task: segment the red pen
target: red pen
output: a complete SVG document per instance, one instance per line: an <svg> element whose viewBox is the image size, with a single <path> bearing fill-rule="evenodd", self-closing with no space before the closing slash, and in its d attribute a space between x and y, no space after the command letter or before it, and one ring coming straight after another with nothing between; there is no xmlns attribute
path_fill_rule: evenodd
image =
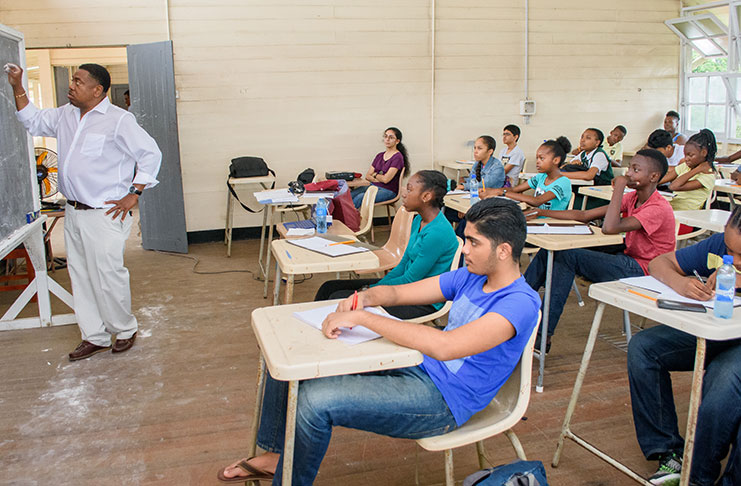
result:
<svg viewBox="0 0 741 486"><path fill-rule="evenodd" d="M352 305L351 310L356 310L358 301L358 295L357 291L355 291L353 297L353 301Z"/></svg>

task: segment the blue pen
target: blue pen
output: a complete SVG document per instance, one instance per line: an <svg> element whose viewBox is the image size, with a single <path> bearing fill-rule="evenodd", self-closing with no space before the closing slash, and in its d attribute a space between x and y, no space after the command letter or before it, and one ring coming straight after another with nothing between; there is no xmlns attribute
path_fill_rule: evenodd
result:
<svg viewBox="0 0 741 486"><path fill-rule="evenodd" d="M291 255L287 250L286 253L289 259L292 259L292 256Z"/></svg>

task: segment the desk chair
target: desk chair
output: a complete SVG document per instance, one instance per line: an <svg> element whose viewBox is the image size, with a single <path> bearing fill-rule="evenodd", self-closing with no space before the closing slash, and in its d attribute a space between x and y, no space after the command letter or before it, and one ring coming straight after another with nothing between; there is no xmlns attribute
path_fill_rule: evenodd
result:
<svg viewBox="0 0 741 486"><path fill-rule="evenodd" d="M371 270L363 271L356 271L354 275L363 275L375 273L381 278L381 274L395 267L400 261L407 246L410 236L412 223L415 213L407 211L402 205L396 213L392 225L390 234L388 240L384 246L375 252L379 260L379 267Z"/></svg>
<svg viewBox="0 0 741 486"><path fill-rule="evenodd" d="M537 322L525 347L519 362L512 374L486 408L476 414L459 428L442 435L417 440L417 444L429 451L445 451L445 486L454 486L453 463L452 449L475 443L480 466L483 470L486 466L485 461L489 462L485 455L483 440L499 434L504 433L510 441L518 458L526 460L524 449L512 429L522 418L528 407L531 389L532 361L535 340L540 323L541 314L539 313Z"/></svg>
<svg viewBox="0 0 741 486"><path fill-rule="evenodd" d="M679 225L677 225L676 240L676 244L675 248L678 249L684 247L687 241L691 239L702 235L709 232L709 230L703 229L698 229L689 233L686 233L681 235L678 233L679 229ZM701 209L707 210L710 209L712 203L716 197L716 190L711 190L705 203ZM682 243L680 246L680 241Z"/></svg>
<svg viewBox="0 0 741 486"><path fill-rule="evenodd" d="M372 231L373 216L374 210L374 202L378 191L378 187L372 184L366 191L364 195L360 210L359 211L361 220L359 230L353 233L355 237L359 238L365 235L370 231ZM373 235L371 240L374 240Z"/></svg>
<svg viewBox="0 0 741 486"><path fill-rule="evenodd" d="M448 313L452 305L452 301L446 301L443 307L433 313L411 319L408 321L420 323L431 322L437 324L437 319L439 319ZM462 249L464 245L464 241L460 237L456 236L458 242L458 246L450 268L451 271L458 270L461 257Z"/></svg>
<svg viewBox="0 0 741 486"><path fill-rule="evenodd" d="M405 169L406 168L402 167L399 177L399 189L397 193L396 197L390 200L379 202L374 203L374 208L380 206L385 206L387 211L388 223L390 225L392 224L391 219L391 207L399 200L403 185L403 181L405 176ZM374 234L372 229L371 231L371 238L374 243Z"/></svg>

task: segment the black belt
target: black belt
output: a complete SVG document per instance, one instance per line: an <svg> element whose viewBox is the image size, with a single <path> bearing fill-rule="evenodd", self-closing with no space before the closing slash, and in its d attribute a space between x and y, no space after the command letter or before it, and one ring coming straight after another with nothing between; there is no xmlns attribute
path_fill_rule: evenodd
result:
<svg viewBox="0 0 741 486"><path fill-rule="evenodd" d="M67 200L67 204L78 210L88 210L97 209L86 204L79 202L71 200Z"/></svg>

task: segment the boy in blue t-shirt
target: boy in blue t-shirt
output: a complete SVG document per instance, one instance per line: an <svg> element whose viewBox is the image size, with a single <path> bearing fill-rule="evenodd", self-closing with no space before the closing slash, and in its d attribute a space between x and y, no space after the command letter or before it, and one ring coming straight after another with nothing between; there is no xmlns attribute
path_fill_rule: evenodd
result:
<svg viewBox="0 0 741 486"><path fill-rule="evenodd" d="M322 330L328 338L337 338L344 328L362 325L401 345L421 351L425 356L420 366L369 373L329 377L303 381L299 389L293 473L293 485L312 485L328 446L333 426L343 426L395 437L416 439L442 434L461 425L490 402L514 370L537 323L540 299L524 280L519 269L519 260L526 236L526 220L516 203L496 198L479 202L467 212L466 244L462 250L468 267L401 286L376 286L357 294L357 310L353 310L352 297L340 302L336 312L326 318ZM218 477L223 480L273 479L273 484L280 485L288 382L277 381L267 376L257 444L268 453L240 461L219 472ZM420 324L394 320L365 311L363 307L430 304L453 299L446 328L442 330Z"/></svg>
<svg viewBox="0 0 741 486"><path fill-rule="evenodd" d="M669 484L680 479L684 441L679 432L671 384L670 371L693 371L695 356L696 340L694 336L664 325L659 325L642 331L631 339L628 352L628 367L633 415L638 441L646 459L659 461L659 469L649 480L654 484ZM699 408L690 484L730 486L741 485L741 339L726 341L706 341L706 370L703 383L702 400ZM649 273L685 297L706 301L713 298L715 285L715 273L723 255L732 254L737 274L737 287L741 287L741 207L736 207L726 225L724 233L714 235L694 245L655 258L649 265ZM720 478L721 462L727 454L730 445L732 449L725 470ZM708 279L706 283L700 282L694 275L694 270ZM734 322L739 322L739 308L735 310Z"/></svg>

